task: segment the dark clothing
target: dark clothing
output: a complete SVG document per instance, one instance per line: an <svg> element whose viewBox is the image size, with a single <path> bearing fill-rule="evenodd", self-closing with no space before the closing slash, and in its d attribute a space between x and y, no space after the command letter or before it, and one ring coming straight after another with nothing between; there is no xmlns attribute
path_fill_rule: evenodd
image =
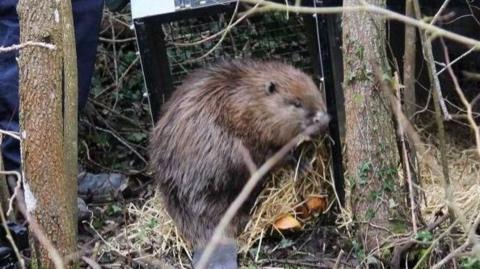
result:
<svg viewBox="0 0 480 269"><path fill-rule="evenodd" d="M103 7L103 0L72 0L72 4L76 41L79 96L79 109L85 105L89 93L96 55L98 36ZM18 55L18 52L10 52L6 53L0 53L0 129L14 131L19 131L18 114L19 101L18 90L18 69L15 57ZM16 9L17 0L0 0L0 46L8 46L19 43L19 24ZM4 165L6 170L19 170L20 164L19 141L5 135L1 147L3 155Z"/></svg>

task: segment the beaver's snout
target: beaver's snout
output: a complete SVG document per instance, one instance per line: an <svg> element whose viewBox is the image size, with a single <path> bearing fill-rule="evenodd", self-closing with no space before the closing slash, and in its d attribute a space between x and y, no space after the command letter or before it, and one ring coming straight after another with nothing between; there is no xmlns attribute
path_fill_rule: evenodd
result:
<svg viewBox="0 0 480 269"><path fill-rule="evenodd" d="M328 128L328 125L331 119L331 117L325 112L323 112L319 111L315 113L311 113L307 119L302 125L302 130L306 130L311 127L316 127L313 129L318 130L315 133L321 132Z"/></svg>
<svg viewBox="0 0 480 269"><path fill-rule="evenodd" d="M313 125L314 124L318 124L322 126L327 126L330 120L330 115L329 117L328 113L322 112L317 112L314 116L312 120Z"/></svg>
<svg viewBox="0 0 480 269"><path fill-rule="evenodd" d="M316 112L309 113L309 114L307 117L307 121L304 127L312 125L318 125L322 127L322 128L328 126L328 124L330 120L330 117L327 112L318 111Z"/></svg>

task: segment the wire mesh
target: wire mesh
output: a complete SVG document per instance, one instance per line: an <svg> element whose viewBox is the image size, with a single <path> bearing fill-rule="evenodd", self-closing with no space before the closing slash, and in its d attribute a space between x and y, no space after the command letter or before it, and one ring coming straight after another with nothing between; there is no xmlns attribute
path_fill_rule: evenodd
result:
<svg viewBox="0 0 480 269"><path fill-rule="evenodd" d="M308 47L308 38L303 17L290 14L288 16L284 13L271 13L254 16L244 20L231 29L217 48L207 55L206 54L219 42L221 35L213 39L191 46L181 46L180 44L190 43L202 40L226 28L233 14L227 13L221 13L207 17L187 18L162 25L167 45L167 54L169 61L173 84L177 86L191 70L201 67L221 59L246 58L278 60L286 61L310 74L313 72L311 56Z"/></svg>

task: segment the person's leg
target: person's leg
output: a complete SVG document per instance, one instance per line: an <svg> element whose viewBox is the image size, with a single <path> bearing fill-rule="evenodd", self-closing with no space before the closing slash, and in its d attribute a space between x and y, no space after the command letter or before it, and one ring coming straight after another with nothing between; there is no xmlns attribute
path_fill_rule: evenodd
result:
<svg viewBox="0 0 480 269"><path fill-rule="evenodd" d="M83 108L87 100L90 89L96 55L98 36L103 8L103 0L73 0L72 5L76 40L79 94L79 109ZM18 52L11 52L7 53L0 53L0 129L11 131L19 131L18 114L19 101L18 92L18 69L15 57ZM17 0L0 0L0 46L10 46L19 42L19 30L18 17L16 11ZM20 164L19 141L13 138L6 136L2 142L1 149L4 160L4 168L7 170L19 170Z"/></svg>
<svg viewBox="0 0 480 269"><path fill-rule="evenodd" d="M0 129L10 131L18 131L18 72L16 60L17 51L0 53ZM18 17L16 11L16 4L17 0L0 0L0 46L9 46L14 44L18 44L19 38L19 30ZM4 136L1 146L3 156L5 170L18 170L20 165L19 141L9 136Z"/></svg>
<svg viewBox="0 0 480 269"><path fill-rule="evenodd" d="M15 58L17 53L13 50L12 52L0 53L0 129L8 131L18 131L18 72ZM16 0L0 0L0 46L6 47L18 43L19 37L19 30L18 19L16 11ZM5 170L17 170L20 166L19 142L15 139L9 136L3 136L0 147L0 157L3 157L3 165ZM15 262L14 253L7 240L0 237L0 268L12 268Z"/></svg>
<svg viewBox="0 0 480 269"><path fill-rule="evenodd" d="M100 25L104 4L104 0L72 0L72 4L75 32L77 56L78 77L79 95L79 109L82 109L85 105L89 94L96 56L98 40L98 36L100 29Z"/></svg>
<svg viewBox="0 0 480 269"><path fill-rule="evenodd" d="M87 101L91 85L91 79L93 74L97 48L98 38L98 34L100 30L100 24L103 12L104 0L72 0L72 6L74 18L77 55L79 87L79 109L83 108ZM112 199L111 194L122 190L127 183L127 179L124 175L118 174L107 174L109 173L95 174L80 172L78 179L78 193L81 198L94 201L99 201L105 199Z"/></svg>

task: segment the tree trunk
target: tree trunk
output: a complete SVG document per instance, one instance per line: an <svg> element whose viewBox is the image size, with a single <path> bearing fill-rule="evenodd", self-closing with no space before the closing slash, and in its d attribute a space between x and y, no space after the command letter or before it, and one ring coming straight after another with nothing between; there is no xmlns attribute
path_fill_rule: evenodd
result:
<svg viewBox="0 0 480 269"><path fill-rule="evenodd" d="M63 45L64 91L64 143L65 147L64 151L65 155L66 179L70 192L67 197L71 199L66 204L71 207L67 210L73 214L74 225L77 218L77 194L78 190L77 186L78 162L78 80L76 48L74 27L71 0L61 0L61 14L63 29Z"/></svg>
<svg viewBox="0 0 480 269"><path fill-rule="evenodd" d="M404 93L404 110L407 117L411 119L416 110L416 101L415 88L416 78L415 74L416 62L416 27L408 25L405 25L405 30L404 63L404 73L403 79L405 88ZM415 17L414 10L413 0L407 0L405 4L406 10L405 15L411 17Z"/></svg>
<svg viewBox="0 0 480 269"><path fill-rule="evenodd" d="M357 13L347 13L343 15L344 88L346 119L346 144L347 170L350 187L350 201L355 221L358 225L358 236L366 254L379 247L390 233L386 231L399 231L392 228L398 228L405 221L404 198L398 177L397 167L399 163L399 157L392 115L388 100L382 93L375 71L379 69L384 73L389 74L386 67L385 34L385 22L378 16L363 12ZM344 5L362 5L363 1L355 0L344 0ZM385 0L366 0L370 4L385 6Z"/></svg>
<svg viewBox="0 0 480 269"><path fill-rule="evenodd" d="M20 117L22 165L23 174L25 178L24 187L27 210L31 216L41 227L45 234L62 256L75 252L76 220L72 203L72 182L67 177L65 164L62 107L63 36L62 32L64 20L60 1L52 0L20 0L17 7L19 16L20 28L20 42L33 41L51 43L57 47L53 50L36 46L30 46L20 50L19 66L20 82L19 86L20 104ZM33 262L42 268L53 268L47 249L35 241L32 247L32 255L36 261Z"/></svg>

